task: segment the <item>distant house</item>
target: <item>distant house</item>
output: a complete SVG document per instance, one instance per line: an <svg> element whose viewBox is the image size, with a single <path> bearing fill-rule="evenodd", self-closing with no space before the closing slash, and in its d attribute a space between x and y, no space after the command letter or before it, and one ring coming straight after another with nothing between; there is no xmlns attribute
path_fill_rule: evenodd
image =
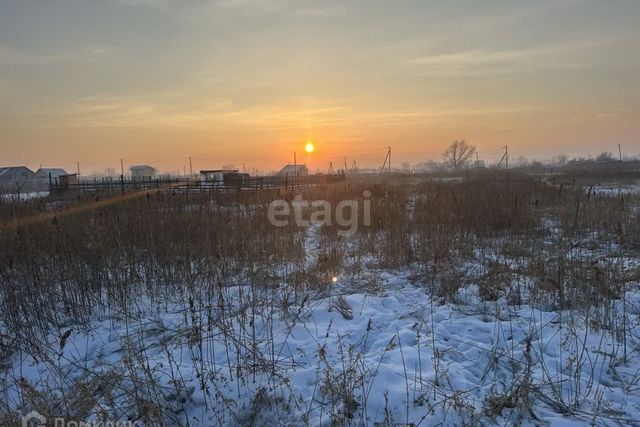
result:
<svg viewBox="0 0 640 427"><path fill-rule="evenodd" d="M0 190L4 192L16 192L33 191L34 172L28 168L23 166L18 166L16 167L4 167L0 168Z"/></svg>
<svg viewBox="0 0 640 427"><path fill-rule="evenodd" d="M39 168L34 175L34 185L40 190L45 190L49 188L50 181L55 184L59 179L62 175L67 175L67 173L64 169L60 168Z"/></svg>
<svg viewBox="0 0 640 427"><path fill-rule="evenodd" d="M151 180L155 178L156 174L156 169L151 166L147 165L135 165L130 167L131 175L133 180Z"/></svg>
<svg viewBox="0 0 640 427"><path fill-rule="evenodd" d="M284 176L308 176L309 172L308 168L303 164L299 164L293 165L289 164L284 167L279 173L279 175Z"/></svg>
<svg viewBox="0 0 640 427"><path fill-rule="evenodd" d="M201 181L208 183L211 183L215 185L234 185L241 184L249 175L245 173L239 173L238 170L232 169L221 169L217 170L204 170L200 171Z"/></svg>
<svg viewBox="0 0 640 427"><path fill-rule="evenodd" d="M219 169L215 170L204 170L200 171L201 181L212 183L220 183L224 182L225 175L233 174L237 174L239 170L231 169Z"/></svg>

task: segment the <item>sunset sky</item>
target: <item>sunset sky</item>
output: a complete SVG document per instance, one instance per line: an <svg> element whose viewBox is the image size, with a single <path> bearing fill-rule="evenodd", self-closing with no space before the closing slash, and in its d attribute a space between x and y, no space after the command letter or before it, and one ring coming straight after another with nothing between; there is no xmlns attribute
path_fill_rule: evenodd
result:
<svg viewBox="0 0 640 427"><path fill-rule="evenodd" d="M61 166L74 171L78 160L84 173L120 168L120 157L128 164L147 163L164 170L182 170L191 155L195 169L228 165L269 170L293 161L293 151L313 168L326 169L330 160L337 166L355 159L359 165L381 165L387 145L393 146L393 162L417 163L437 159L452 139L464 138L476 145L487 163L500 159L499 147L508 144L513 157L548 158L559 154L584 155L616 150L619 143L628 155L640 155L640 0L472 0L432 1L152 0L0 0L0 165ZM304 154L306 140L316 141L316 153Z"/></svg>

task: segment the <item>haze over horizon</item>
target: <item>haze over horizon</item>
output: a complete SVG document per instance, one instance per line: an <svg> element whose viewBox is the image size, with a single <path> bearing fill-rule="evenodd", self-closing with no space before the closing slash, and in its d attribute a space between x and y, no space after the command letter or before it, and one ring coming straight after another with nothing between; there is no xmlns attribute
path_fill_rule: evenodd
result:
<svg viewBox="0 0 640 427"><path fill-rule="evenodd" d="M313 169L355 161L360 165L380 165L388 145L393 146L393 162L417 163L439 158L450 141L463 138L474 144L489 163L500 159L499 146L508 145L513 157L546 158L561 154L578 156L616 150L621 143L627 155L640 155L640 2L634 0L452 1L412 1L392 2L376 0L306 2L287 0L106 0L102 1L62 0L39 2L7 0L0 7L0 165L61 166L73 172L79 160L83 174L120 168L120 157L128 164L147 163L164 170L181 170L192 155L195 169L220 167L226 164L269 171L292 161L293 152ZM316 153L304 154L305 141L315 141Z"/></svg>

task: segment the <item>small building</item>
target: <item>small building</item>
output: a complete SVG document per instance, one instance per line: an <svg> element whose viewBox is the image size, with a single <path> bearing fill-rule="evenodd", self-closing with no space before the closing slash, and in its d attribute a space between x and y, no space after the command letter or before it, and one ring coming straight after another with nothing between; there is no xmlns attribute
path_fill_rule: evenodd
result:
<svg viewBox="0 0 640 427"><path fill-rule="evenodd" d="M64 175L68 175L64 169L60 168L39 168L34 175L34 183L40 190L44 190L48 189L50 184L54 184L58 181L59 177Z"/></svg>
<svg viewBox="0 0 640 427"><path fill-rule="evenodd" d="M218 169L216 170L204 170L200 171L201 181L205 182L214 183L220 183L224 182L224 175L237 174L239 170L231 169Z"/></svg>
<svg viewBox="0 0 640 427"><path fill-rule="evenodd" d="M16 192L29 191L33 190L34 172L25 166L18 166L14 167L0 167L0 190L6 192Z"/></svg>
<svg viewBox="0 0 640 427"><path fill-rule="evenodd" d="M238 170L232 169L220 169L218 170L204 170L200 171L201 181L207 183L218 185L235 185L242 184L245 179L249 177L249 174L243 173L239 173Z"/></svg>
<svg viewBox="0 0 640 427"><path fill-rule="evenodd" d="M130 167L131 176L133 180L146 181L150 180L155 179L157 170L151 166L147 165L134 165Z"/></svg>
<svg viewBox="0 0 640 427"><path fill-rule="evenodd" d="M52 184L50 187L50 191L54 192L58 192L77 191L79 188L79 183L78 174L65 174L61 175L54 179L52 179Z"/></svg>
<svg viewBox="0 0 640 427"><path fill-rule="evenodd" d="M71 189L78 184L78 174L66 174L58 177L58 187L60 191L67 191Z"/></svg>
<svg viewBox="0 0 640 427"><path fill-rule="evenodd" d="M305 164L297 164L295 165L289 164L282 168L278 175L283 176L296 176L300 177L303 176L305 177L309 175L309 171Z"/></svg>

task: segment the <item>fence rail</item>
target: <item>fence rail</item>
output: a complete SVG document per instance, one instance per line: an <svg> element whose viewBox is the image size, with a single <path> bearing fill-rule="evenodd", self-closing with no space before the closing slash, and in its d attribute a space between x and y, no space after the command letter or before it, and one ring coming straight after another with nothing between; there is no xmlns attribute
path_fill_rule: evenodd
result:
<svg viewBox="0 0 640 427"><path fill-rule="evenodd" d="M112 179L108 178L89 180L82 180L76 183L61 183L57 180L53 180L50 184L50 193L80 192L85 193L106 193L140 191L194 192L231 191L249 190L284 189L289 188L294 189L335 182L345 181L345 174L335 175L285 176L244 177L240 179L233 179L224 181L204 181L192 179L160 179L138 180Z"/></svg>

